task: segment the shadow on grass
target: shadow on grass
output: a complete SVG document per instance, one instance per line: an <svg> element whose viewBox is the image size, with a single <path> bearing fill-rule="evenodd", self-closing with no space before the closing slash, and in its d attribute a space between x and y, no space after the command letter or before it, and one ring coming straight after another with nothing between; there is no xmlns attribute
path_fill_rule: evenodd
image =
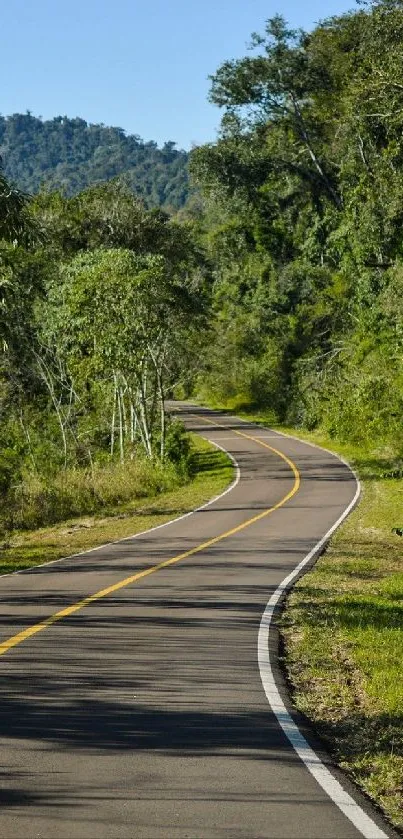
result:
<svg viewBox="0 0 403 839"><path fill-rule="evenodd" d="M339 760L352 760L364 757L368 768L367 773L370 777L372 771L371 760L394 756L398 758L403 758L403 714L381 714L369 716L364 713L353 714L349 713L339 720L329 719L314 722L318 732L325 741L331 744Z"/></svg>
<svg viewBox="0 0 403 839"><path fill-rule="evenodd" d="M355 456L353 463L354 467L358 469L361 477L365 480L401 480L403 477L403 465L401 457L365 457Z"/></svg>
<svg viewBox="0 0 403 839"><path fill-rule="evenodd" d="M340 595L337 588L323 590L323 600L319 588L304 586L298 599L297 608L303 612L303 623L312 628L331 628L343 630L359 629L366 630L401 629L403 625L403 592L386 596L381 599L380 595L370 594L356 596L351 594Z"/></svg>
<svg viewBox="0 0 403 839"><path fill-rule="evenodd" d="M231 465L228 461L224 454L216 450L211 451L196 451L192 453L189 462L189 470L191 477L194 477L200 473L210 472L214 474L225 469L229 469Z"/></svg>

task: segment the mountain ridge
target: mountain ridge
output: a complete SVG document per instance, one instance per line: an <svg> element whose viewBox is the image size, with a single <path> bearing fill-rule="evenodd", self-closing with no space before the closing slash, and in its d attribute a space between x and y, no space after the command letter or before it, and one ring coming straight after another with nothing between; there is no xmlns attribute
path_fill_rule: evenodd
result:
<svg viewBox="0 0 403 839"><path fill-rule="evenodd" d="M159 206L176 210L184 206L189 195L188 170L188 152L176 149L174 141L168 141L160 148L155 142L142 140L138 135L128 134L122 128L90 123L79 117L56 116L48 121L29 113L0 116L0 152L6 176L22 190L31 193L36 193L42 188L54 190L58 189L70 197L91 185L118 177L123 178L133 191L149 208Z"/></svg>

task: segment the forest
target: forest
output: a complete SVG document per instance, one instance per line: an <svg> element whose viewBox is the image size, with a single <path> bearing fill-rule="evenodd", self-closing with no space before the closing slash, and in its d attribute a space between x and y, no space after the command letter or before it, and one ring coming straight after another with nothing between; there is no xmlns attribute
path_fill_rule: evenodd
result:
<svg viewBox="0 0 403 839"><path fill-rule="evenodd" d="M43 525L125 500L135 493L157 492L186 476L187 441L179 425L167 421L164 401L173 385L183 378L183 356L190 366L200 347L200 338L207 318L209 297L206 261L186 223L179 224L161 209L146 210L129 189L116 181L87 189L71 199L56 193L43 193L31 200L0 176L1 253L0 296L1 368L0 483L3 499L0 522L3 532Z"/></svg>
<svg viewBox="0 0 403 839"><path fill-rule="evenodd" d="M173 141L167 142L160 149L156 142L145 142L135 135L127 135L122 128L88 123L84 119L58 116L51 120L42 120L29 113L0 117L0 151L6 176L23 191L33 194L43 188L49 191L59 190L70 197L90 186L119 176L128 186L149 208L161 206L173 212L184 205L189 195L188 172L188 156L186 152L177 150Z"/></svg>
<svg viewBox="0 0 403 839"><path fill-rule="evenodd" d="M214 275L211 327L214 335L199 386L205 397L234 406L266 406L275 421L310 428L321 427L339 440L376 441L391 446L397 455L402 452L403 374L403 9L400 2L385 0L322 23L313 32L292 31L279 15L268 21L265 33L252 35L250 54L238 61L226 61L212 77L211 100L224 111L219 141L194 150L190 164L193 177L205 196L206 211L200 222Z"/></svg>
<svg viewBox="0 0 403 839"><path fill-rule="evenodd" d="M195 149L190 156L191 183L201 199L188 202L176 215L165 211L166 196L154 193L162 206L150 208L133 187L144 171L144 159L133 181L118 178L88 186L95 172L91 164L102 133L109 131L117 148L155 155L156 169L149 158L150 184L169 158L185 191L177 205L185 200L186 158L168 144L161 152L115 130L62 119L43 124L29 115L1 120L2 148L7 167L1 175L0 336L0 481L3 498L3 529L38 524L95 507L101 498L95 482L106 467L148 461L160 476L168 463L183 463L181 430L167 421L163 402L168 395L194 396L233 408L265 409L273 423L323 429L336 439L383 443L402 463L403 343L403 11L400 3L384 1L320 23L311 33L291 30L279 15L268 21L264 34L254 34L246 57L224 62L211 79L211 101L224 111L218 141ZM63 158L78 179L60 184L50 181L35 196L26 194L40 187L38 160L46 173ZM117 174L114 167L95 171L101 180ZM31 500L41 497L40 511Z"/></svg>

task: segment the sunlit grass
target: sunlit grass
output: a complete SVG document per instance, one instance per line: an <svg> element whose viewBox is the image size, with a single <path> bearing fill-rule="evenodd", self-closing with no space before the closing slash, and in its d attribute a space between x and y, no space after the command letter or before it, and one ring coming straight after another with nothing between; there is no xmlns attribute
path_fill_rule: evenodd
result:
<svg viewBox="0 0 403 839"><path fill-rule="evenodd" d="M125 486L125 501L114 507L110 505L97 514L71 518L48 527L12 532L0 546L0 574L30 567L93 548L105 543L124 538L164 523L199 506L224 490L233 478L233 466L228 456L197 435L192 435L192 477L186 484L156 493L154 484L148 496L146 482L142 491L137 483L131 497Z"/></svg>
<svg viewBox="0 0 403 839"><path fill-rule="evenodd" d="M298 582L288 600L280 622L285 648L284 664L293 690L294 702L312 721L336 760L384 810L391 821L401 828L403 823L403 538L392 531L403 527L403 496L402 463L384 446L364 447L339 443L321 431L310 432L276 426L273 416L265 412L243 411L243 404L226 404L224 408L251 422L270 426L338 453L356 469L362 483L362 496L359 505L334 535L328 547L313 569Z"/></svg>
<svg viewBox="0 0 403 839"><path fill-rule="evenodd" d="M393 453L381 447L373 449L338 443L322 433L279 429L339 453L358 471L362 484L362 497L359 505L333 537L326 551L312 570L298 582L288 600L281 622L285 643L285 665L293 687L295 704L310 718L337 760L384 810L394 824L403 827L403 539L393 532L393 528L403 527L403 480L392 476L399 474L401 465L394 462ZM264 414L253 415L243 414L250 421L265 422Z"/></svg>

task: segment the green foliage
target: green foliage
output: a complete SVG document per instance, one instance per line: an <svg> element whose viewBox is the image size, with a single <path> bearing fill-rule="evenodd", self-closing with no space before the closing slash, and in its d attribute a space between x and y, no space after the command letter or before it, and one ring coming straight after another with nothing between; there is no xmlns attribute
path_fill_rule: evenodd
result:
<svg viewBox="0 0 403 839"><path fill-rule="evenodd" d="M89 186L118 177L123 179L130 189L150 207L162 206L172 210L185 206L189 193L186 152L175 149L175 143L169 141L160 149L155 142L145 142L135 135L128 135L120 128L88 123L81 118L70 119L61 116L45 121L26 113L4 117L0 116L0 148L4 159L5 173L24 192L35 193L44 188L50 191L59 190L66 195L75 195ZM0 210L2 189L0 180Z"/></svg>
<svg viewBox="0 0 403 839"><path fill-rule="evenodd" d="M381 440L398 453L402 451L403 375L403 178L403 12L399 1L383 1L323 22L310 33L291 30L280 16L268 21L263 36L254 35L248 56L222 64L212 79L211 100L224 110L220 139L191 153L191 171L198 191L187 206L177 190L186 187L187 157L168 142L161 150L119 130L61 118L45 123L29 115L0 118L0 143L7 171L23 189L47 188L30 200L0 176L0 438L5 454L0 465L2 491L10 501L27 474L47 483L59 473L142 459L169 464L185 475L187 468L186 445L179 427L168 423L163 401L174 392L190 393L194 388L216 402L266 409L274 419L314 428L322 425L333 437L362 441ZM182 207L176 218L163 209Z"/></svg>
<svg viewBox="0 0 403 839"><path fill-rule="evenodd" d="M25 213L28 198L22 192L9 184L0 167L0 239L9 240L21 240L24 236L26 232L26 227L27 217Z"/></svg>
<svg viewBox="0 0 403 839"><path fill-rule="evenodd" d="M20 464L19 452L10 446L2 449L0 453L0 493L4 496L9 492L13 482L19 477L18 473Z"/></svg>
<svg viewBox="0 0 403 839"><path fill-rule="evenodd" d="M191 481L186 474L180 474L172 465L167 469L143 460L141 464L131 463L128 469L112 463L107 469L97 469L95 477L97 490L106 485L106 499L113 494L116 499L116 506L100 506L95 513L29 531L20 529L8 534L1 545L0 560L0 574L31 567L94 548L98 545L130 537L145 530L161 525L201 505L225 489L233 477L233 466L228 456L197 435L191 435L191 451L189 468ZM91 477L88 471L74 470L71 486L91 486ZM69 480L65 480L64 487L69 491ZM73 493L72 500L77 504Z"/></svg>
<svg viewBox="0 0 403 839"><path fill-rule="evenodd" d="M45 194L13 206L19 224L6 222L0 244L0 482L4 527L34 527L119 502L100 489L103 478L123 484L123 468L144 477L145 493L152 494L148 480L186 480L188 447L180 432L169 428L164 401L171 388L190 376L204 330L209 297L209 275L207 263L194 234L192 221L177 222L162 210L147 210L122 183L113 182L89 188L74 198L67 198L59 193ZM36 239L24 235L27 228L37 231ZM140 466L147 458L149 467Z"/></svg>
<svg viewBox="0 0 403 839"><path fill-rule="evenodd" d="M0 517L0 532L42 527L77 516L93 514L100 511L107 511L113 507L144 498L152 498L179 485L182 479L179 471L171 466L151 462L144 458L138 458L125 464L111 463L107 465L97 465L92 469L71 469L49 476L27 473L11 497L9 493Z"/></svg>
<svg viewBox="0 0 403 839"><path fill-rule="evenodd" d="M176 419L170 422L167 430L165 447L167 460L173 464L182 475L187 475L191 466L191 448L188 434L187 434L182 422Z"/></svg>
<svg viewBox="0 0 403 839"><path fill-rule="evenodd" d="M207 199L203 234L215 269L212 327L216 349L209 349L200 377L204 390L215 402L232 400L270 408L279 419L310 427L322 425L334 436L359 440L381 439L399 449L401 437L403 365L403 299L402 178L403 156L403 11L400 3L387 0L323 22L310 33L290 30L280 16L268 21L263 36L253 35L250 56L224 63L212 78L211 100L224 110L219 142L194 150L190 164L193 178Z"/></svg>

